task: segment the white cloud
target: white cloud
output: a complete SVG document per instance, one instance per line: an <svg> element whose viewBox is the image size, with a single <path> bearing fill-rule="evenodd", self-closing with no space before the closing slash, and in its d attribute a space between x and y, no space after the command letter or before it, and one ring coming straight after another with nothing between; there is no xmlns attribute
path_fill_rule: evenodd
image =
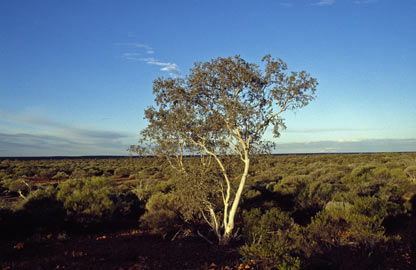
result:
<svg viewBox="0 0 416 270"><path fill-rule="evenodd" d="M143 55L142 53L133 51L134 52L127 52L123 53L121 57L124 59L132 61L139 61L144 62L150 65L154 65L162 67L159 69L162 71L168 72L172 77L180 76L182 74L181 73L177 64L168 62L162 62L153 57L144 57L143 59ZM145 50L145 53L149 56L154 54L155 53L152 47L146 44L140 43L116 43L116 45L133 47L137 48L141 48Z"/></svg>
<svg viewBox="0 0 416 270"><path fill-rule="evenodd" d="M273 153L283 154L288 153L352 153L375 152L411 152L416 150L416 139L413 139L359 139L337 140L318 141L308 142L284 143L277 143Z"/></svg>
<svg viewBox="0 0 416 270"><path fill-rule="evenodd" d="M318 128L298 129L287 128L284 132L291 133L324 133L343 132L353 132L368 131L368 129L349 128L341 128L335 127L333 128Z"/></svg>
<svg viewBox="0 0 416 270"><path fill-rule="evenodd" d="M281 1L280 6L284 7L289 8L293 7L293 3L289 2L282 2Z"/></svg>
<svg viewBox="0 0 416 270"><path fill-rule="evenodd" d="M335 4L336 1L334 0L319 0L321 1L317 2L314 4L312 5L319 6L330 6L334 4Z"/></svg>
<svg viewBox="0 0 416 270"><path fill-rule="evenodd" d="M35 113L30 115L25 112L18 114L12 114L4 111L0 111L1 118L0 123L4 131L0 131L0 156L43 156L66 155L126 155L126 150L131 143L135 141L136 134L125 132L106 130L102 130L85 127L77 127L65 124Z"/></svg>
<svg viewBox="0 0 416 270"><path fill-rule="evenodd" d="M133 43L134 46L138 48L143 48L145 49L147 54L154 54L154 52L153 48L145 44L137 43Z"/></svg>
<svg viewBox="0 0 416 270"><path fill-rule="evenodd" d="M171 76L178 76L181 74L177 65L178 64L166 62L161 62L152 57L150 58L145 58L141 60L145 61L147 64L159 66L163 67L159 70L168 72Z"/></svg>
<svg viewBox="0 0 416 270"><path fill-rule="evenodd" d="M127 53L123 53L122 56L123 59L132 60L140 61L139 60L141 59L141 55L140 53L128 52Z"/></svg>
<svg viewBox="0 0 416 270"><path fill-rule="evenodd" d="M73 156L100 155L127 155L128 145L119 140L102 140L93 143L80 141L62 136L58 135L32 134L28 133L14 133L12 134L0 132L0 156L4 157L7 156Z"/></svg>
<svg viewBox="0 0 416 270"><path fill-rule="evenodd" d="M153 54L155 53L153 48L150 46L146 44L140 43L129 42L125 43L116 43L116 45L120 46L124 46L140 48L144 49L146 54Z"/></svg>
<svg viewBox="0 0 416 270"><path fill-rule="evenodd" d="M368 4L375 3L379 2L379 0L356 0L355 3L358 4Z"/></svg>

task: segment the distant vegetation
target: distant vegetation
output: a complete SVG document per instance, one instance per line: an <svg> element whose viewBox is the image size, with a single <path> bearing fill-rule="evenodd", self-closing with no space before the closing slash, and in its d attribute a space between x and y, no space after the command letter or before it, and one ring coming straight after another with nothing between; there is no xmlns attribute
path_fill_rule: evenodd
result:
<svg viewBox="0 0 416 270"><path fill-rule="evenodd" d="M253 157L241 205L242 211L236 217L237 230L235 244L248 265L253 259L258 269L308 269L313 266L338 266L330 269L364 269L363 265L377 270L391 252L401 246L409 246L407 253L414 251L414 246L405 244L413 239L403 237L410 224L414 223L416 212L416 185L414 171L416 160L416 153L390 153L386 154L344 154L275 156L259 155ZM215 202L218 193L210 185L209 178L198 169L199 157L188 157L186 163L190 170L195 172L195 178L185 178L159 159L150 158L32 160L19 160L5 159L0 162L1 193L0 210L0 234L3 239L17 239L39 231L52 232L91 231L104 226L116 230L121 226L140 227L147 232L160 235L165 239L181 239L201 235L208 241L215 242L215 232L204 221L205 217L196 210L200 205L192 197L203 193ZM239 162L236 157L229 156L226 164L234 190L238 187L239 173L234 168ZM201 191L194 190L191 181L202 181ZM214 162L206 170L214 170Z"/></svg>

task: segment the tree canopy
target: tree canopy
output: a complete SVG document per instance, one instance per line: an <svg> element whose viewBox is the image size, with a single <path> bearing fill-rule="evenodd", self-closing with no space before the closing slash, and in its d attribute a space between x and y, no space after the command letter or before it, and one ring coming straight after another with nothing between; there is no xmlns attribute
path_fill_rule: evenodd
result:
<svg viewBox="0 0 416 270"><path fill-rule="evenodd" d="M157 78L153 84L153 92L155 96L155 105L145 109L145 118L149 121L148 127L141 131L141 138L136 149L141 152L166 158L170 165L188 176L192 173L184 164L183 154L201 155L201 167L207 166L212 159L221 176L217 183L222 200L222 207L219 211L206 196L199 196L200 200L198 210L215 232L221 242L227 242L232 236L235 216L247 178L251 155L261 152L271 150L272 143L264 140L263 136L269 127L273 127L274 137L279 137L280 131L286 127L281 114L288 110L296 110L305 106L314 98L318 81L305 71L295 72L287 72L287 65L280 59L273 59L269 54L262 58L262 68L255 64L247 62L239 56L223 58L220 57L204 63L197 62L185 78ZM231 155L237 156L242 162L240 173L231 176L223 157ZM233 185L233 177L239 179L237 185ZM199 200L194 195L193 200Z"/></svg>

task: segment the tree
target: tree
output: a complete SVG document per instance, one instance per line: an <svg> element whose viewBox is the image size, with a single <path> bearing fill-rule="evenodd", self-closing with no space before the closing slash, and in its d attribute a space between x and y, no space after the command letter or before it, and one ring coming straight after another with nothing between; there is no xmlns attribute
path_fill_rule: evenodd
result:
<svg viewBox="0 0 416 270"><path fill-rule="evenodd" d="M19 194L19 195L22 199L27 200L27 198L32 192L32 186L33 188L31 181L22 177L21 177L17 179L5 179L1 181L0 182L1 185L6 188L11 192L15 192Z"/></svg>
<svg viewBox="0 0 416 270"><path fill-rule="evenodd" d="M264 150L269 151L274 145L270 142L263 140L263 136L269 126L273 127L274 137L279 137L279 131L285 128L284 120L280 115L287 110L295 110L305 106L312 100L318 83L305 71L288 73L286 64L280 59L275 60L269 54L262 58L263 68L247 62L239 56L215 59L204 63L196 63L185 78L157 78L153 84L153 92L155 96L155 105L145 109L145 118L150 123L141 133L139 144L135 149L142 153L166 158L170 165L185 174L189 175L183 158L184 154L201 155L201 167L208 166L210 159L214 162L221 175L221 180L216 182L222 199L222 206L220 212L206 196L201 196L199 203L200 213L215 232L221 244L226 244L233 235L234 221L248 175L251 156ZM233 177L238 177L236 188L232 186L234 181L228 172L224 157L235 155L241 162L240 173Z"/></svg>

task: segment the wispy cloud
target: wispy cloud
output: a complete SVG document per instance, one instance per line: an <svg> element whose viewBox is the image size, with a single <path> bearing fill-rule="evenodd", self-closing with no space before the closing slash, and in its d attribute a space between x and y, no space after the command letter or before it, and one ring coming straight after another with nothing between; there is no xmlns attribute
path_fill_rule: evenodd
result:
<svg viewBox="0 0 416 270"><path fill-rule="evenodd" d="M101 140L95 143L84 142L60 136L34 134L26 133L9 134L5 133L0 133L0 156L69 156L92 155L126 155L128 146L119 141L105 140Z"/></svg>
<svg viewBox="0 0 416 270"><path fill-rule="evenodd" d="M334 0L321 0L317 2L312 5L319 6L329 6L334 5L336 1Z"/></svg>
<svg viewBox="0 0 416 270"><path fill-rule="evenodd" d="M157 60L154 58L145 58L141 60L145 61L145 62L150 65L154 65L162 67L162 68L159 70L168 72L171 76L178 76L181 74L177 64L173 63L165 62L161 62Z"/></svg>
<svg viewBox="0 0 416 270"><path fill-rule="evenodd" d="M349 128L318 128L300 129L291 129L289 128L283 132L292 133L325 133L344 132L353 132L368 131L368 129L363 130L365 129Z"/></svg>
<svg viewBox="0 0 416 270"><path fill-rule="evenodd" d="M148 54L154 54L154 49L150 46L146 44L142 43L128 42L124 43L116 43L117 46L126 46L131 47L140 48L144 49L145 53Z"/></svg>
<svg viewBox="0 0 416 270"><path fill-rule="evenodd" d="M108 130L104 130L66 125L44 116L33 114L22 113L14 115L0 110L1 119L0 123L3 129L0 133L0 156L40 156L63 155L125 155L129 145L135 141L136 134Z"/></svg>
<svg viewBox="0 0 416 270"><path fill-rule="evenodd" d="M143 48L145 49L147 54L154 54L154 52L153 48L145 44L137 43L133 43L133 47L134 46L138 48Z"/></svg>
<svg viewBox="0 0 416 270"><path fill-rule="evenodd" d="M284 1L286 2L280 2L280 6L288 8L290 8L294 6L294 4L290 2Z"/></svg>
<svg viewBox="0 0 416 270"><path fill-rule="evenodd" d="M122 58L127 60L140 61L142 58L142 54L138 53L130 52L126 53L124 53L122 54Z"/></svg>
<svg viewBox="0 0 416 270"><path fill-rule="evenodd" d="M144 53L135 51L122 53L122 58L131 61L136 61L145 62L146 64L153 65L161 67L160 70L167 72L173 77L180 76L181 73L177 64L176 63L164 62L159 60L154 57L148 57L151 55L156 54L151 46L141 43L118 43L115 45L122 45L136 48L140 48L144 49L147 57L143 57Z"/></svg>
<svg viewBox="0 0 416 270"><path fill-rule="evenodd" d="M127 34L128 37L131 38L136 37L136 33L133 31L128 31Z"/></svg>
<svg viewBox="0 0 416 270"><path fill-rule="evenodd" d="M273 152L276 153L350 153L373 152L409 152L416 151L416 139L364 139L366 140L358 139L349 139L347 140L333 140L309 142L287 143L277 143Z"/></svg>
<svg viewBox="0 0 416 270"><path fill-rule="evenodd" d="M356 0L355 3L358 4L368 4L375 3L379 2L379 0Z"/></svg>

